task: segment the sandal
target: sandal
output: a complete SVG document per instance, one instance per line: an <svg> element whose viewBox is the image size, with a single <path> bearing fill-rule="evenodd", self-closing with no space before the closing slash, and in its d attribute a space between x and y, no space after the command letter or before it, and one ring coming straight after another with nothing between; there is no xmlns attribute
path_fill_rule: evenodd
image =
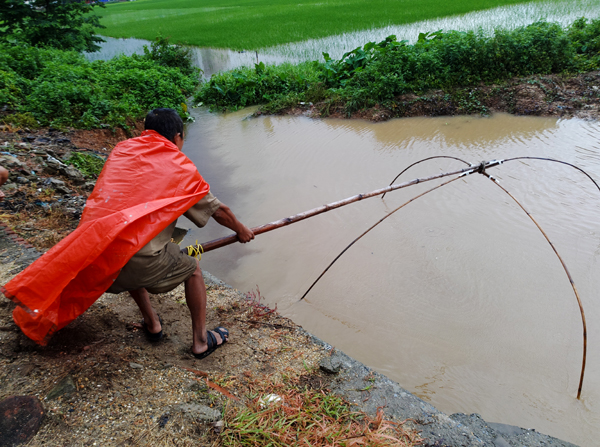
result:
<svg viewBox="0 0 600 447"><path fill-rule="evenodd" d="M158 316L160 324L161 324L161 331L157 333L154 333L150 332L144 320L142 320L142 327L144 331L146 337L148 341L152 342L156 342L160 341L163 337L163 329L162 331L163 322L160 316Z"/></svg>
<svg viewBox="0 0 600 447"><path fill-rule="evenodd" d="M229 334L228 330L223 327L217 327L211 331L207 331L207 342L208 346L207 350L201 353L197 354L192 351L192 355L197 359L202 359L206 357L211 354L227 342L227 338ZM221 337L222 342L219 345L213 332L218 333Z"/></svg>

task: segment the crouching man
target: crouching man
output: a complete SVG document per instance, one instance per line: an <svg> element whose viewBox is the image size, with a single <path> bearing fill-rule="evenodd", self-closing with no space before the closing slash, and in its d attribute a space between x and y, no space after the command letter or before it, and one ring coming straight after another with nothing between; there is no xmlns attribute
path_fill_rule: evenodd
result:
<svg viewBox="0 0 600 447"><path fill-rule="evenodd" d="M157 341L162 338L162 322L150 303L148 293L164 293L183 283L192 323L192 354L197 358L204 358L226 342L229 334L225 328L219 327L211 331L206 328L206 289L197 260L181 252L178 245L170 242L177 218L183 214L200 227L204 226L211 216L220 224L234 231L240 242L245 243L255 238L253 232L239 221L230 209L215 198L195 166L181 151L183 144L183 122L174 109L155 109L148 114L145 121L145 131L138 137L121 142L113 149L87 201L78 228L56 245L0 290L4 295L18 304L13 313L14 320L27 336L43 346L53 334L78 317L105 292L116 293L128 291L136 302L143 316L145 333L149 340Z"/></svg>
<svg viewBox="0 0 600 447"><path fill-rule="evenodd" d="M170 240L178 220L174 220L130 259L107 292L114 293L129 291L139 308L144 318L143 328L149 341L159 341L162 337L162 322L150 303L148 292L156 294L170 291L184 282L186 302L191 315L192 327L192 354L197 358L204 358L226 342L229 334L222 326L208 332L206 325L206 288L198 260L181 252L179 246ZM150 138L154 141L162 139L165 146L174 145L181 151L184 143L183 134L183 122L174 109L155 109L148 114L145 121L145 132L138 138L131 139L128 144L138 146L140 155L145 152L145 139ZM183 214L199 227L204 227L211 216L220 224L236 232L240 242L245 243L255 238L253 232L238 220L231 210L208 191L199 201ZM170 174L161 170L161 166L157 164L157 172L147 173L150 178ZM139 186L134 182L128 186L134 189ZM145 182L149 179L139 179Z"/></svg>

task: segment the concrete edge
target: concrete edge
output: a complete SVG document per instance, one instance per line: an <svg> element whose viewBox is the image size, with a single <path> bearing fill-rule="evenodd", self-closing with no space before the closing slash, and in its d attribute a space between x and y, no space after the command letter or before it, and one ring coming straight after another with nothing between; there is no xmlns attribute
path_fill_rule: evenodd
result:
<svg viewBox="0 0 600 447"><path fill-rule="evenodd" d="M298 326L300 332L305 334L313 343L330 351L331 355L321 361L321 369L333 375L331 391L344 398L372 417L376 415L378 408L384 408L386 419L397 421L407 421L414 429L418 430L425 441L425 446L448 447L478 446L493 447L577 447L576 445L539 433L532 429L525 429L515 426L487 422L478 414L457 413L449 416L411 393L384 375L375 371ZM202 271L207 287L217 286L234 289L208 272ZM240 297L245 297L238 290Z"/></svg>

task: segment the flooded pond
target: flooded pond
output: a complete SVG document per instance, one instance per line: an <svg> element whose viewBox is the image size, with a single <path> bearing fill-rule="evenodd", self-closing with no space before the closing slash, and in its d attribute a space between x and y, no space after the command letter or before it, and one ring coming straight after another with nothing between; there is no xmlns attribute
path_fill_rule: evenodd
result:
<svg viewBox="0 0 600 447"><path fill-rule="evenodd" d="M352 247L331 269L303 301L298 300L334 257L362 232L400 204L435 185L431 182L388 194L385 199L372 198L257 237L250 245L237 244L205 254L200 266L245 292L258 288L268 303L320 338L384 374L445 412L480 413L486 420L528 427L580 445L595 445L600 424L600 305L600 193L586 177L568 166L539 161L517 161L489 170L535 217L562 255L579 289L588 322L588 362L581 401L576 398L582 355L581 317L569 281L552 249L528 217L503 191L482 175L470 175L420 198L391 217ZM600 123L575 120L499 115L489 118L472 117L414 118L378 123L341 120L313 120L302 117L263 117L247 120L248 110L221 116L196 109L196 122L188 128L184 151L195 162L217 196L249 226L260 225L360 193L386 186L399 172L413 162L434 155L452 155L473 162L524 155L556 158L574 163L600 180ZM436 159L414 167L401 177L400 181L461 168L460 162ZM230 233L213 222L204 229L192 231L183 243L205 242ZM180 225L193 226L181 218Z"/></svg>

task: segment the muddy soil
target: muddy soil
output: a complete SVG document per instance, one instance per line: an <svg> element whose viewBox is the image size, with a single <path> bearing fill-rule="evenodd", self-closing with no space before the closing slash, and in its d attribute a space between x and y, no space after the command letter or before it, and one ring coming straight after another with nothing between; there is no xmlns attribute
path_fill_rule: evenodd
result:
<svg viewBox="0 0 600 447"><path fill-rule="evenodd" d="M500 85L486 85L445 91L439 90L429 92L423 95L408 94L396 97L394 101L348 114L344 103L326 101L314 104L308 104L284 110L283 114L304 115L314 117L354 118L381 121L399 117L461 115L478 114L487 115L496 112L504 112L517 115L550 116L565 118L575 117L585 119L600 119L600 71L595 71L575 76L558 75L536 76L517 78Z"/></svg>

